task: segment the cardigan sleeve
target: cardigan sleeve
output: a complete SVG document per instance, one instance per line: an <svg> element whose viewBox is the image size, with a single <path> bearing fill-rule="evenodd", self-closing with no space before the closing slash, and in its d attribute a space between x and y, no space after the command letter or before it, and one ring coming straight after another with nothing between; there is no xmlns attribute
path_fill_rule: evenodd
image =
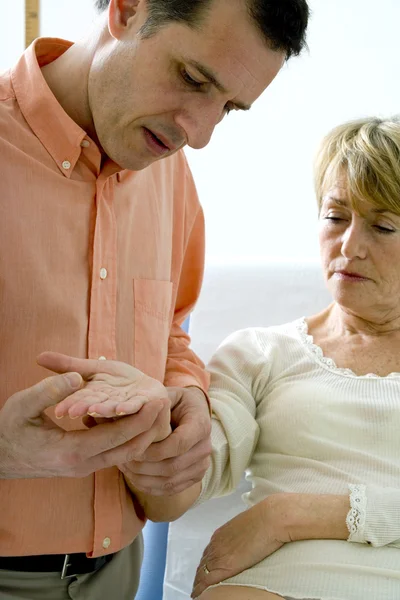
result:
<svg viewBox="0 0 400 600"><path fill-rule="evenodd" d="M375 547L390 546L400 548L400 489L385 487L381 488L372 485L349 484L351 509L347 516L347 524L349 531L348 542L353 542L370 544Z"/></svg>
<svg viewBox="0 0 400 600"><path fill-rule="evenodd" d="M259 436L259 426L257 422L257 404L267 391L269 368L269 361L264 347L259 344L257 329L248 329L237 332L225 340L214 355L208 367L211 377L211 381L209 393L212 411L212 450L211 465L204 477L200 502L215 496L227 495L235 490L253 455Z"/></svg>

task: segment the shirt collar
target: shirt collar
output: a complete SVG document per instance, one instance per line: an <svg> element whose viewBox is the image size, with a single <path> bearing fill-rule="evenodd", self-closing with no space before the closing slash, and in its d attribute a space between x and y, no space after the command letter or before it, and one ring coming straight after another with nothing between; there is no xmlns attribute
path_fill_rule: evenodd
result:
<svg viewBox="0 0 400 600"><path fill-rule="evenodd" d="M71 47L72 43L64 40L53 38L42 38L37 40L27 49L11 72L11 77L16 97L22 113L27 122L54 160L65 177L69 179L82 151L81 142L87 136L86 132L71 119L59 103L48 86L41 71L41 67L55 60ZM99 151L99 166L101 160Z"/></svg>

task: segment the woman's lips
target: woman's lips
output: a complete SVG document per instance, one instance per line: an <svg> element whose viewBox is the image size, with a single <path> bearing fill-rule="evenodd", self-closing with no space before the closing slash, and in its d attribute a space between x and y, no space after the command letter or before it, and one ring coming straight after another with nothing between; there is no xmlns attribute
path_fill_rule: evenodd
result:
<svg viewBox="0 0 400 600"><path fill-rule="evenodd" d="M355 272L351 272L343 270L341 271L336 271L335 274L337 276L341 279L343 280L356 281L365 281L369 279L369 278Z"/></svg>

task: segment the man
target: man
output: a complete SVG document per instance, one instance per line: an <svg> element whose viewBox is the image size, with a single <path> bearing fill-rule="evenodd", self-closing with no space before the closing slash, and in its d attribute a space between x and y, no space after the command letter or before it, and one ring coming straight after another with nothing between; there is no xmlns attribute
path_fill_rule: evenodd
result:
<svg viewBox="0 0 400 600"><path fill-rule="evenodd" d="M305 0L113 0L97 2L104 13L86 38L75 44L53 39L35 41L12 70L0 78L1 299L0 468L0 589L2 598L133 598L138 585L144 515L131 488L157 495L174 494L200 480L208 466L210 424L206 397L207 379L203 365L191 351L181 325L194 306L200 290L203 268L204 236L202 212L182 147L202 148L208 143L215 127L230 110L247 110L269 85L286 59L302 50L309 11ZM80 420L56 420L52 407L82 385L82 379L111 368L117 359L168 386L170 406L162 399L149 402L136 414L89 428ZM40 364L58 372L81 371L44 379L45 371L35 363L36 356L47 349L65 353L67 357L40 357ZM162 443L151 445L164 431L170 408L173 433Z"/></svg>

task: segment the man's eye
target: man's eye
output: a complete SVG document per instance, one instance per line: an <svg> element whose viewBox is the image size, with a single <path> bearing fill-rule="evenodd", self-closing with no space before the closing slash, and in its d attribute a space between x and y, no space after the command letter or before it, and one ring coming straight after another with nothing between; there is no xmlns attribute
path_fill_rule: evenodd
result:
<svg viewBox="0 0 400 600"><path fill-rule="evenodd" d="M204 86L204 82L200 82L196 80L185 70L183 70L182 73L182 77L186 83L187 83L193 87L198 88L200 88L203 84Z"/></svg>

